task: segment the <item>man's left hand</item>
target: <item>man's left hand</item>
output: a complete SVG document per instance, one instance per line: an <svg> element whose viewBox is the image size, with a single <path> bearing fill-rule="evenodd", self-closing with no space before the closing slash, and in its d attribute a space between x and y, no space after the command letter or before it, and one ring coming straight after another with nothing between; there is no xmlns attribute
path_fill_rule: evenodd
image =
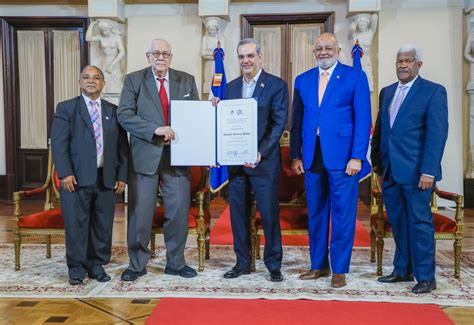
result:
<svg viewBox="0 0 474 325"><path fill-rule="evenodd" d="M258 152L257 157L257 159L255 163L251 163L247 162L243 165L245 166L243 167L254 168L258 165L261 160L261 154L262 153Z"/></svg>
<svg viewBox="0 0 474 325"><path fill-rule="evenodd" d="M350 176L353 176L359 173L361 169L362 162L358 159L353 158L348 161L346 168L346 174Z"/></svg>
<svg viewBox="0 0 474 325"><path fill-rule="evenodd" d="M418 186L421 190L425 190L430 189L433 187L434 182L434 178L429 176L423 175L421 175L420 178Z"/></svg>
<svg viewBox="0 0 474 325"><path fill-rule="evenodd" d="M123 193L125 189L126 183L121 181L116 181L114 189L115 189L115 194L121 194Z"/></svg>

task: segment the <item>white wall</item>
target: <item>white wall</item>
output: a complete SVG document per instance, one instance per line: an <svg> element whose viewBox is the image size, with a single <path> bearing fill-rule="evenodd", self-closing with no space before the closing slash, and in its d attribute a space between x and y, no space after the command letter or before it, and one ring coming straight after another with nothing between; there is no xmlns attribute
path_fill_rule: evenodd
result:
<svg viewBox="0 0 474 325"><path fill-rule="evenodd" d="M442 163L443 171L443 180L439 183L439 187L446 191L463 193L462 112L462 28L463 14L461 6L440 7L421 7L401 8L383 7L380 13L379 36L379 89L397 81L395 70L395 59L398 48L402 45L408 43L416 43L422 50L424 63L420 71L422 77L444 85L447 89L449 116L449 134ZM447 202L441 202L442 206Z"/></svg>
<svg viewBox="0 0 474 325"><path fill-rule="evenodd" d="M3 89L4 81L3 83L3 77L0 80L0 175L6 175L6 171L5 138L5 126L4 121L5 123L4 114L4 98ZM3 68L3 64L0 64L0 76L3 76ZM2 51L0 51L0 63L3 63Z"/></svg>

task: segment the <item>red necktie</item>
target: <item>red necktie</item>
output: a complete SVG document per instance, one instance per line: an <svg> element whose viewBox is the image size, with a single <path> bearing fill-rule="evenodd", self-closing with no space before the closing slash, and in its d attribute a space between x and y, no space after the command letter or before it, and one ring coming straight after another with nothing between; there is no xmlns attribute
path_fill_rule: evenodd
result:
<svg viewBox="0 0 474 325"><path fill-rule="evenodd" d="M159 94L163 114L165 122L165 125L169 125L169 103L168 99L164 82L165 81L164 77L163 79L157 78L160 83L160 87Z"/></svg>

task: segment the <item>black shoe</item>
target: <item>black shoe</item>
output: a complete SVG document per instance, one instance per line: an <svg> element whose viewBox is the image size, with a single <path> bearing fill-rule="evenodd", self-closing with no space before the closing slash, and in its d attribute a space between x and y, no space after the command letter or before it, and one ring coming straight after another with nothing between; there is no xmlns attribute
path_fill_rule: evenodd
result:
<svg viewBox="0 0 474 325"><path fill-rule="evenodd" d="M105 273L97 274L99 275L89 274L89 278L94 279L95 279L99 282L107 282L111 280L111 278L108 274L104 272Z"/></svg>
<svg viewBox="0 0 474 325"><path fill-rule="evenodd" d="M83 279L78 277L73 277L75 278L69 278L69 284L74 286L75 285L79 285L83 284Z"/></svg>
<svg viewBox="0 0 474 325"><path fill-rule="evenodd" d="M241 268L237 266L235 266L230 270L228 271L224 274L224 278L229 279L233 278L237 278L242 275L246 275L250 274L250 268Z"/></svg>
<svg viewBox="0 0 474 325"><path fill-rule="evenodd" d="M281 271L271 271L270 274L270 281L275 282L280 282L284 279L282 274Z"/></svg>
<svg viewBox="0 0 474 325"><path fill-rule="evenodd" d="M124 281L134 281L139 278L139 277L144 275L147 273L146 269L141 270L143 271L137 272L127 269L122 273L121 278Z"/></svg>
<svg viewBox="0 0 474 325"><path fill-rule="evenodd" d="M386 283L406 282L408 282L415 280L413 276L403 277L399 275L394 271L389 275L380 277L377 282Z"/></svg>
<svg viewBox="0 0 474 325"><path fill-rule="evenodd" d="M171 268L167 267L165 267L165 274L172 275L177 275L186 278L191 278L197 276L197 272L192 268L186 265L187 266L185 266L179 270L175 270Z"/></svg>
<svg viewBox="0 0 474 325"><path fill-rule="evenodd" d="M412 288L412 292L416 294L421 294L430 293L434 290L436 289L436 281L434 280L432 281L422 281L418 283Z"/></svg>

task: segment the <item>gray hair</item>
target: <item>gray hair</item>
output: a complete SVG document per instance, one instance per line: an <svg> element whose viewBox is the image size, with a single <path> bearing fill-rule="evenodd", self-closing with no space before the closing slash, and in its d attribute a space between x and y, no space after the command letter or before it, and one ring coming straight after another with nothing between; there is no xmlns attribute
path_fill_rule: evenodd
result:
<svg viewBox="0 0 474 325"><path fill-rule="evenodd" d="M261 46L259 42L255 39L253 38L247 38L240 40L237 46L237 52L239 48L240 47L247 44L255 44L256 46L256 51L259 56L261 53Z"/></svg>
<svg viewBox="0 0 474 325"><path fill-rule="evenodd" d="M156 38L151 41L150 46L148 52L152 52L153 48L153 44L156 42L162 42L166 43L169 47L170 48L170 52L172 52L172 48L170 44L167 40L160 38Z"/></svg>
<svg viewBox="0 0 474 325"><path fill-rule="evenodd" d="M94 68L98 71L100 76L101 76L102 79L105 79L102 70L98 67L94 65L88 65L84 66L81 70L80 75L81 76L81 78L84 73L86 69L90 68Z"/></svg>
<svg viewBox="0 0 474 325"><path fill-rule="evenodd" d="M417 62L421 62L422 60L422 51L414 44L405 44L400 47L397 53L397 56L402 53L407 54L405 53L410 53L414 52L415 54L415 59Z"/></svg>

